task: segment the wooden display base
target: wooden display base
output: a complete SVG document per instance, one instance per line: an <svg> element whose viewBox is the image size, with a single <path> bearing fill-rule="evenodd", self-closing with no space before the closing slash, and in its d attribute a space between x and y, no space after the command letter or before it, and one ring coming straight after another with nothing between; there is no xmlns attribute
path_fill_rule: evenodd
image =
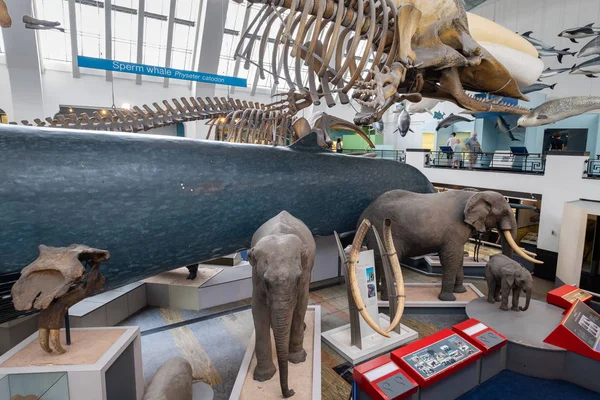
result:
<svg viewBox="0 0 600 400"><path fill-rule="evenodd" d="M405 312L410 312L410 308L417 308L420 313L423 308L459 308L464 309L470 301L481 297L485 297L483 293L478 290L473 284L469 283L463 284L468 291L464 293L455 293L456 301L442 301L438 299L441 288L441 283L405 283L405 292L406 296L405 307ZM389 301L378 301L378 307L389 307Z"/></svg>
<svg viewBox="0 0 600 400"><path fill-rule="evenodd" d="M350 324L349 324L322 333L323 340L332 347L343 357L352 364L356 365L365 361L386 353L405 344L417 339L419 335L417 332L401 324L401 335L394 331L390 332L390 338L386 338L377 333L372 334L362 338L362 349L351 345L351 331ZM384 314L380 313L379 318L381 325L385 326L389 325L389 316Z"/></svg>
<svg viewBox="0 0 600 400"><path fill-rule="evenodd" d="M289 387L295 391L294 399L304 399L321 400L321 394L321 315L320 306L309 306L305 317L306 327L304 338L304 348L308 354L305 362L297 364L289 363L288 371L289 381ZM256 358L254 354L255 346L255 334L254 332L248 346L229 400L260 400L281 399L282 395L279 380L279 370L269 381L263 382L253 380L253 374L256 363ZM277 367L277 362L274 342L272 337L273 360Z"/></svg>
<svg viewBox="0 0 600 400"><path fill-rule="evenodd" d="M72 345L66 347L64 330L61 331L61 341L67 352L63 354L54 353L48 354L41 349L38 342L38 333L36 332L0 358L0 376L20 374L37 374L63 372L67 374L70 399L105 400L113 398L123 400L140 400L143 396L145 384L142 369L140 327L114 327L112 328L88 328L71 330Z"/></svg>

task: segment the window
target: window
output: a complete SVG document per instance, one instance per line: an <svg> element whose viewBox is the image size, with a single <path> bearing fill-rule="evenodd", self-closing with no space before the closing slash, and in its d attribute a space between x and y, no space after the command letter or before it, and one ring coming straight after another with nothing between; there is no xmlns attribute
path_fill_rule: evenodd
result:
<svg viewBox="0 0 600 400"><path fill-rule="evenodd" d="M172 52L171 63L172 68L189 70L193 69L193 49L195 42L196 31L198 27L196 22L198 15L199 0L178 0L176 4L174 32Z"/></svg>
<svg viewBox="0 0 600 400"><path fill-rule="evenodd" d="M235 52L241 38L244 18L247 6L230 0L225 27L224 37L221 51L218 74L233 76L235 67ZM277 73L277 71L273 71L272 61L272 57L274 49L274 40L281 26L281 21L277 18L271 26L269 34L269 40L267 43L263 63L265 70L265 79L260 79L260 75L256 75L257 66L251 63L248 71L244 67L244 59L241 60L239 70L236 76L247 79L249 89L253 86L256 77L258 77L257 88L272 90L274 83L273 73ZM285 91L289 90L289 86L285 79L285 73L282 67L279 73L279 83L277 87L277 91ZM253 4L250 9L250 15L248 21L249 26L263 6L262 4ZM260 40L258 40L253 47L252 54L250 60L256 63L258 62L260 47ZM295 59L289 57L288 71L293 82L295 82ZM302 60L301 65L301 78L305 87L307 82L308 69ZM281 55L282 47L278 49L277 63L281 62ZM287 14L283 14L284 19Z"/></svg>
<svg viewBox="0 0 600 400"><path fill-rule="evenodd" d="M168 19L170 0L153 0L146 2L146 15L144 19L145 23L144 32L144 63L150 65L165 66L166 52L166 47L168 28ZM163 16L166 18L157 19L158 16ZM153 16L148 16L149 12Z"/></svg>
<svg viewBox="0 0 600 400"><path fill-rule="evenodd" d="M138 7L138 0L113 0L112 21L112 32L113 54L113 59L128 62L137 62L138 17L137 13Z"/></svg>
<svg viewBox="0 0 600 400"><path fill-rule="evenodd" d="M71 62L72 58L71 53L70 26L68 8L68 2L65 0L35 0L34 7L36 18L51 21L58 21L65 30L65 33L55 30L38 30L37 32L42 59L67 62Z"/></svg>
<svg viewBox="0 0 600 400"><path fill-rule="evenodd" d="M99 58L105 58L105 21L104 6L103 2L95 2L95 5L84 3L76 2L75 7L77 26L78 50L78 55Z"/></svg>

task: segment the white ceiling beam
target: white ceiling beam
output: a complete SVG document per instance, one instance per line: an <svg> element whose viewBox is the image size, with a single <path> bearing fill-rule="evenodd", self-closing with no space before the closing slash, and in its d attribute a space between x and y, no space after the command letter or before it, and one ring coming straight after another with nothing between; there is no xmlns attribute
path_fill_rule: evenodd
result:
<svg viewBox="0 0 600 400"><path fill-rule="evenodd" d="M244 39L243 38L243 35L246 31L249 21L250 14L251 8L247 6L245 13L242 28L240 32L240 40ZM240 57L235 57L234 53L235 63L233 75L235 77L239 76L238 75L241 61ZM230 93L233 94L235 91L235 87L232 86L230 89Z"/></svg>
<svg viewBox="0 0 600 400"><path fill-rule="evenodd" d="M200 0L198 10L198 15L196 21L196 29L194 45L193 50L191 66L191 70L195 70L196 62L197 55L199 54L198 50L199 42L201 21L203 5L203 0ZM189 81L189 89L191 90L193 86L193 81Z"/></svg>
<svg viewBox="0 0 600 400"><path fill-rule="evenodd" d="M145 16L144 18L145 10L145 0L139 0L138 13L138 25L137 48L137 63L142 65L143 61L143 50L144 38ZM142 75L137 73L136 78L136 84L141 86L142 82Z"/></svg>
<svg viewBox="0 0 600 400"><path fill-rule="evenodd" d="M112 35L112 0L104 0L105 22L105 59L112 60L113 58ZM106 81L112 82L113 78L113 72L106 70Z"/></svg>
<svg viewBox="0 0 600 400"><path fill-rule="evenodd" d="M171 65L172 51L174 31L175 16L176 4L176 0L170 0L170 8L168 22L168 30L167 37L166 52L165 67L170 69ZM165 78L163 87L168 88L169 86L169 78Z"/></svg>
<svg viewBox="0 0 600 400"><path fill-rule="evenodd" d="M68 0L69 19L70 27L71 48L72 58L72 69L74 78L80 78L80 72L77 59L78 51L77 26L76 13L75 4L75 0Z"/></svg>

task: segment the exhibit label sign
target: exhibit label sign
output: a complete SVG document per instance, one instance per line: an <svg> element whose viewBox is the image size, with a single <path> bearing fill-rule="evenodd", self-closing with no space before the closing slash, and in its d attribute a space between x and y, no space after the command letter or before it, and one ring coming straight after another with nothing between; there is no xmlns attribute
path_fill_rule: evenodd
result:
<svg viewBox="0 0 600 400"><path fill-rule="evenodd" d="M79 67L96 69L119 72L152 76L201 82L241 87L247 87L247 80L242 78L218 75L199 72L182 70L149 65L132 63L114 60L95 58L82 56L77 57Z"/></svg>

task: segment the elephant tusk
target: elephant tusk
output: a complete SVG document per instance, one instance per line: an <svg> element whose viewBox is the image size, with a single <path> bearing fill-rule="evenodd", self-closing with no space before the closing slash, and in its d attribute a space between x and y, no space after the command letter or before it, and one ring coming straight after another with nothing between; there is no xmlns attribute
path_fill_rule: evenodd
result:
<svg viewBox="0 0 600 400"><path fill-rule="evenodd" d="M51 329L50 332L50 338L53 346L56 351L60 354L64 354L66 351L62 346L60 340L60 329Z"/></svg>
<svg viewBox="0 0 600 400"><path fill-rule="evenodd" d="M391 332L400 322L405 306L405 287L401 267L396 252L392 237L391 228L391 220L386 219L384 223L384 244L396 283L396 290L398 301L395 315L390 325L386 330L386 333Z"/></svg>
<svg viewBox="0 0 600 400"><path fill-rule="evenodd" d="M535 259L531 257L522 249L517 245L512 236L510 232L510 231L505 230L503 232L506 239L509 244L517 254L526 260L533 263L540 264L544 264L544 262Z"/></svg>
<svg viewBox="0 0 600 400"><path fill-rule="evenodd" d="M46 328L39 328L38 331L38 338L41 348L47 353L52 353L52 349L49 346L49 330Z"/></svg>
<svg viewBox="0 0 600 400"><path fill-rule="evenodd" d="M352 295L354 302L360 314L368 325L376 332L385 337L390 338L389 334L382 330L376 322L372 318L368 312L362 298L358 284L357 271L356 267L361 246L367 231L371 226L371 223L365 218L361 223L361 224L357 232L352 245L352 249L349 256L349 261L348 265L349 275L348 277Z"/></svg>
<svg viewBox="0 0 600 400"><path fill-rule="evenodd" d="M537 257L537 254L529 251L523 248L521 248L522 251L528 255L532 257Z"/></svg>

